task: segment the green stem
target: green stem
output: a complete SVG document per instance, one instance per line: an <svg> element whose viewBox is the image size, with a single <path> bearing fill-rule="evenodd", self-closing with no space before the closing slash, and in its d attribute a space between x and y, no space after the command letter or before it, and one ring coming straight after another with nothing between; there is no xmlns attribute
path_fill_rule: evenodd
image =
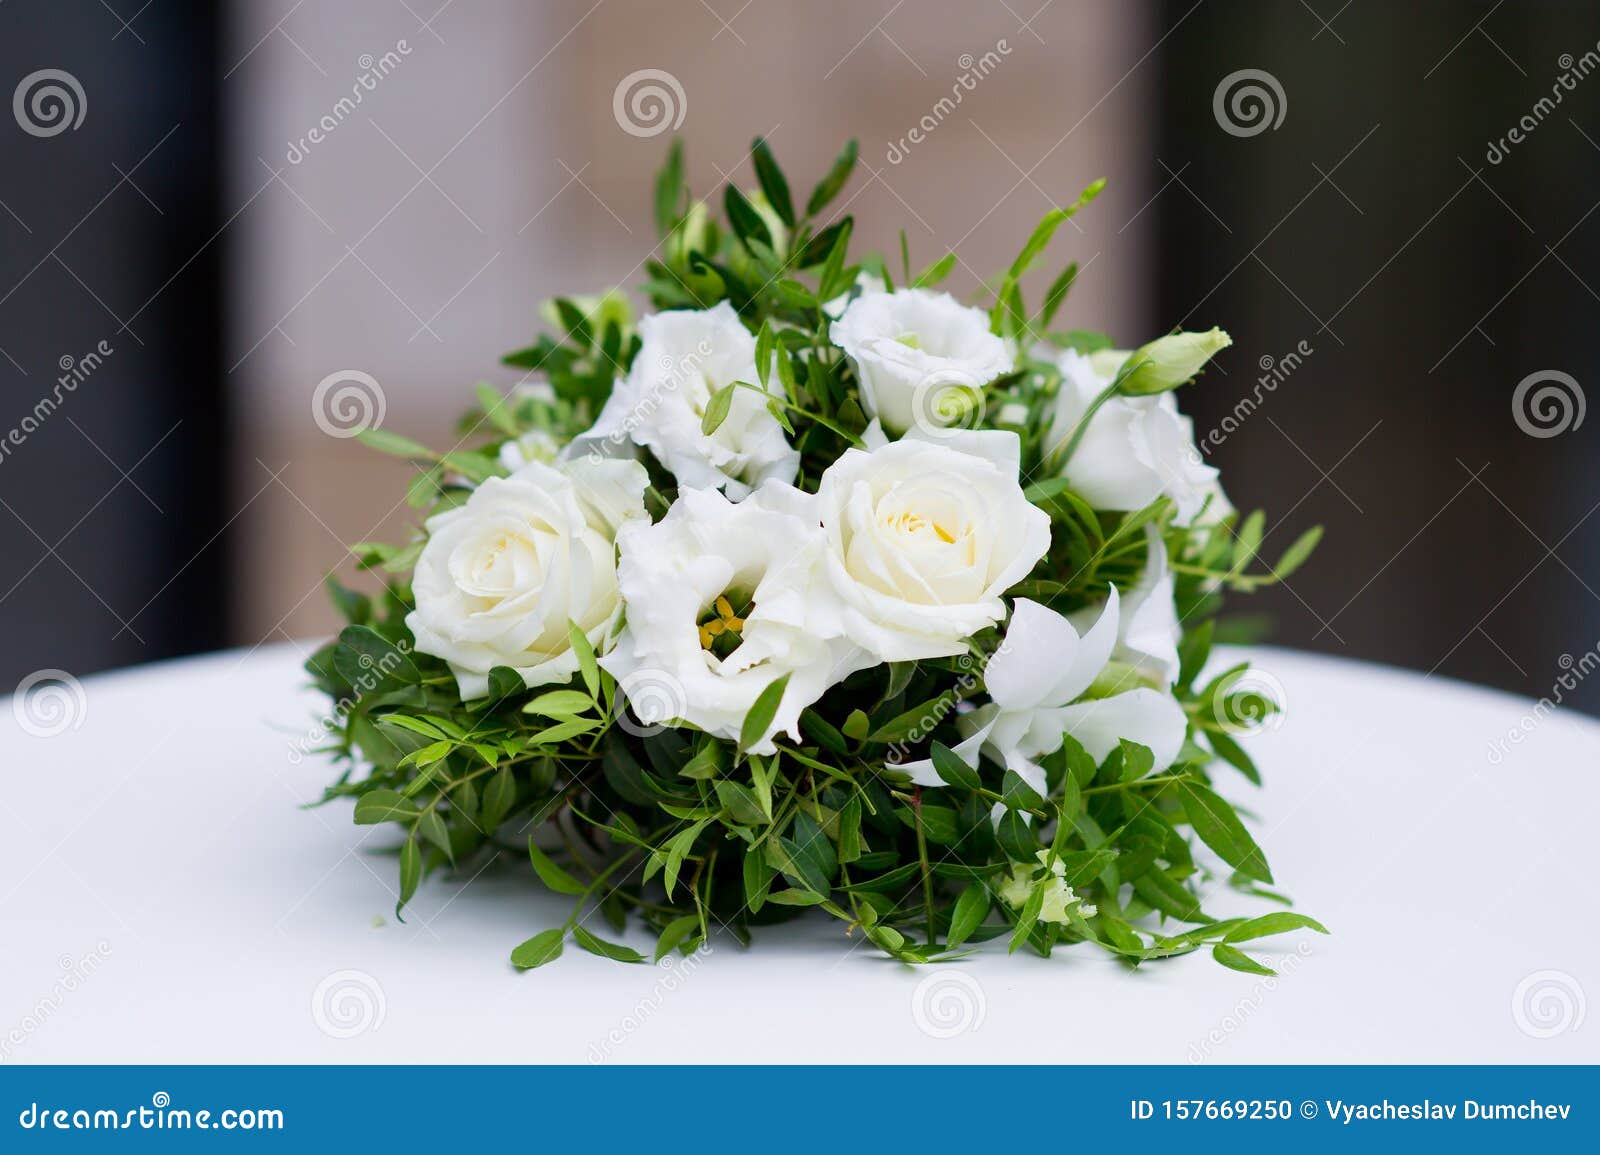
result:
<svg viewBox="0 0 1600 1155"><path fill-rule="evenodd" d="M921 789L919 788L913 798L912 806L916 821L916 830L918 853L921 869L928 944L931 948L936 941L931 869L921 811Z"/></svg>

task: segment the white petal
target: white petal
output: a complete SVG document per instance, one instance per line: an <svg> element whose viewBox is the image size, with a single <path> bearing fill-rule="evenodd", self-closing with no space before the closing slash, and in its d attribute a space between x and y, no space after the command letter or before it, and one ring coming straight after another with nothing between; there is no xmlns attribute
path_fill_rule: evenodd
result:
<svg viewBox="0 0 1600 1155"><path fill-rule="evenodd" d="M1050 712L1061 731L1072 735L1097 762L1102 761L1123 739L1149 747L1154 756L1154 769L1160 771L1170 766L1181 748L1187 729L1187 718L1178 702L1168 694L1146 688L1140 688L1107 698L1083 702Z"/></svg>

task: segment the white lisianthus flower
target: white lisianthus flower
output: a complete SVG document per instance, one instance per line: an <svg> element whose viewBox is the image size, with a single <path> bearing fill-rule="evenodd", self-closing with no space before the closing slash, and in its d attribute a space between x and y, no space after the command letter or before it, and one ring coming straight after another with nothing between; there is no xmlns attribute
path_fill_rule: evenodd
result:
<svg viewBox="0 0 1600 1155"><path fill-rule="evenodd" d="M1109 696L1079 701L1107 665L1117 642L1121 606L1114 586L1094 625L1081 635L1066 617L1028 599L1016 599L1003 643L985 666L984 681L991 702L958 719L967 736L952 750L975 769L984 748L1041 794L1046 790L1046 775L1037 760L1061 748L1063 734L1070 734L1099 763L1124 739L1150 748L1156 771L1169 767L1178 754L1186 734L1188 718L1171 694L1142 686ZM895 766L923 786L944 786L929 760Z"/></svg>
<svg viewBox="0 0 1600 1155"><path fill-rule="evenodd" d="M1077 913L1087 919L1097 914L1097 907L1091 904L1083 904L1080 897L1065 881L1065 865L1059 858L1050 865L1050 873L1042 880L1046 887L1038 921L1063 924L1068 922L1068 909L1077 905ZM1033 878L1034 868L1014 865L1009 876L998 888L999 896L1010 906L1019 910L1025 905L1037 881ZM1048 863L1050 854L1049 850L1039 850L1037 857L1042 865Z"/></svg>
<svg viewBox="0 0 1600 1155"><path fill-rule="evenodd" d="M569 445L566 456L596 455L617 456L637 445L650 450L683 488L719 488L738 501L768 479L791 483L798 472L799 458L759 391L742 388L734 390L728 415L710 436L702 432L702 419L713 394L735 382L759 383L755 363L755 341L726 300L709 310L674 310L646 316L638 325L642 343L627 377L618 381L594 425ZM769 387L781 388L774 377Z"/></svg>
<svg viewBox="0 0 1600 1155"><path fill-rule="evenodd" d="M1180 665L1178 645L1182 637L1182 625L1176 611L1173 576L1169 566L1164 538L1154 526L1146 526L1147 558L1145 567L1137 583L1127 591L1121 602L1116 645L1111 656L1112 663L1121 663L1128 678L1145 680L1163 687L1171 686L1178 677ZM1069 620L1080 633L1090 629L1102 611L1095 605L1069 614Z"/></svg>
<svg viewBox="0 0 1600 1155"><path fill-rule="evenodd" d="M776 732L799 739L799 714L834 684L870 662L843 635L840 611L821 573L825 544L812 496L773 481L739 504L712 490L683 490L661 522L629 525L619 537L621 591L627 606L627 623L612 652L600 660L646 725L686 722L720 738L739 740L746 715L762 692L784 674L791 676L770 728L752 748L754 753L774 754Z"/></svg>
<svg viewBox="0 0 1600 1155"><path fill-rule="evenodd" d="M863 269L857 274L853 289L837 295L822 305L822 312L832 320L838 320L855 298L872 294L886 293L887 287L882 278Z"/></svg>
<svg viewBox="0 0 1600 1155"><path fill-rule="evenodd" d="M999 621L1006 611L1000 595L1026 577L1050 547L1049 517L1027 500L1018 481L1019 439L1014 433L998 431L965 432L931 441L915 435L871 450L848 449L821 477L816 501L827 537L826 573L843 606L846 632L882 661L906 661L965 653L967 637Z"/></svg>
<svg viewBox="0 0 1600 1155"><path fill-rule="evenodd" d="M1205 504L1206 496L1216 490L1218 470L1205 462L1194 441L1192 421L1179 412L1171 391L1149 396L1112 397L1093 416L1062 472L1077 493L1097 510L1128 511L1143 508L1162 495L1170 496L1177 507L1177 522L1188 525ZM1064 446L1091 403L1115 378L1116 364L1106 357L1092 358L1071 350L1062 350L1053 359L1063 377L1046 443L1054 451Z"/></svg>
<svg viewBox="0 0 1600 1155"><path fill-rule="evenodd" d="M850 359L859 380L863 409L892 433L903 433L913 428L936 429L961 422L962 412L949 413L954 396L978 397L986 384L1014 368L1014 359L1003 340L991 333L986 312L959 304L951 295L922 289L900 289L893 292L863 292L830 326L829 337Z"/></svg>
<svg viewBox="0 0 1600 1155"><path fill-rule="evenodd" d="M487 694L489 670L498 665L513 668L529 687L568 681L579 667L570 645L569 622L576 622L598 652L607 649L621 614L613 539L623 522L646 517L642 498L649 479L640 463L621 461L577 461L554 467L532 462L509 477L486 479L462 505L428 519L428 538L415 567L413 585L416 607L405 619L419 650L448 662L464 700Z"/></svg>

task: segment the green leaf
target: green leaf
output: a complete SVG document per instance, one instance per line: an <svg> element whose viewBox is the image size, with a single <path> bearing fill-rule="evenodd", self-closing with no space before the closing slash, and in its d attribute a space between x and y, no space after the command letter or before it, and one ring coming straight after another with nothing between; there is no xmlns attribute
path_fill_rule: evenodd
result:
<svg viewBox="0 0 1600 1155"><path fill-rule="evenodd" d="M748 788L739 783L725 779L715 782L715 790L719 801L735 824L743 826L753 826L770 821L753 792Z"/></svg>
<svg viewBox="0 0 1600 1155"><path fill-rule="evenodd" d="M1321 923L1309 916L1293 912L1281 911L1259 916L1242 922L1227 933L1223 940L1227 944L1257 939L1298 929L1310 929L1322 934L1330 933Z"/></svg>
<svg viewBox="0 0 1600 1155"><path fill-rule="evenodd" d="M357 798L353 815L355 824L369 825L392 821L409 821L418 815L420 808L397 791L390 789L375 789L366 792Z"/></svg>
<svg viewBox="0 0 1600 1155"><path fill-rule="evenodd" d="M698 916L693 913L678 918L667 924L660 934L654 956L654 961L658 962L683 942L691 933L699 930L700 924Z"/></svg>
<svg viewBox="0 0 1600 1155"><path fill-rule="evenodd" d="M931 744L931 758L935 772L948 785L962 789L975 790L981 789L982 783L978 773L966 764L959 755L941 742L936 741Z"/></svg>
<svg viewBox="0 0 1600 1155"><path fill-rule="evenodd" d="M480 813L481 824L485 833L492 835L515 804L517 792L515 776L510 766L502 766L490 779L484 792Z"/></svg>
<svg viewBox="0 0 1600 1155"><path fill-rule="evenodd" d="M711 397L702 416L701 428L702 434L708 437L715 433L728 416L734 396L734 392L739 386L731 383L717 390Z"/></svg>
<svg viewBox="0 0 1600 1155"><path fill-rule="evenodd" d="M851 740L859 742L866 738L870 729L870 720L866 714L859 709L853 709L840 728L842 734Z"/></svg>
<svg viewBox="0 0 1600 1155"><path fill-rule="evenodd" d="M541 694L523 706L523 712L558 718L569 718L583 713L594 706L593 698L588 694L581 691L569 689L558 689Z"/></svg>
<svg viewBox="0 0 1600 1155"><path fill-rule="evenodd" d="M1004 805L1013 810L1031 810L1043 808L1045 799L1013 770L1007 769L1002 784L1002 797Z"/></svg>
<svg viewBox="0 0 1600 1155"><path fill-rule="evenodd" d="M747 714L741 727L740 742L741 749L748 751L765 737L777 711L791 675L787 672L766 687L758 696Z"/></svg>
<svg viewBox="0 0 1600 1155"><path fill-rule="evenodd" d="M1224 966L1234 970L1253 974L1269 976L1276 975L1276 971L1263 965L1236 948L1223 944L1218 944L1213 947L1212 953L1215 960Z"/></svg>
<svg viewBox="0 0 1600 1155"><path fill-rule="evenodd" d="M985 882L979 881L968 886L957 899L953 911L951 925L946 938L946 948L954 948L964 943L983 921L991 909L992 899Z"/></svg>
<svg viewBox="0 0 1600 1155"><path fill-rule="evenodd" d="M533 969L544 965L560 957L563 951L565 934L563 928L553 928L541 932L516 947L511 954L511 962L519 969Z"/></svg>
<svg viewBox="0 0 1600 1155"><path fill-rule="evenodd" d="M672 895L683 863L692 849L694 842L709 823L710 819L700 819L674 836L667 844L667 855L663 875L663 881L668 897Z"/></svg>
<svg viewBox="0 0 1600 1155"><path fill-rule="evenodd" d="M395 910L397 919L403 922L401 912L414 895L421 879L422 861L420 847L413 835L402 846L400 856L400 891Z"/></svg>
<svg viewBox="0 0 1600 1155"><path fill-rule="evenodd" d="M1236 536L1232 563L1230 569L1230 576L1238 576L1244 572L1255 555L1264 536L1265 514L1260 510L1255 510L1246 517Z"/></svg>
<svg viewBox="0 0 1600 1155"><path fill-rule="evenodd" d="M1201 671L1209 657L1214 633L1215 619L1208 618L1199 625L1186 631L1179 647L1180 671L1177 684L1181 687L1190 686Z"/></svg>
<svg viewBox="0 0 1600 1155"><path fill-rule="evenodd" d="M772 363L772 356L776 342L776 338L770 319L764 319L756 338L755 359L759 382L763 389L767 389Z"/></svg>
<svg viewBox="0 0 1600 1155"><path fill-rule="evenodd" d="M1046 291L1037 326L1042 330L1047 330L1060 306L1074 283L1079 270L1078 262L1071 262Z"/></svg>
<svg viewBox="0 0 1600 1155"><path fill-rule="evenodd" d="M804 906L814 906L828 901L827 896L803 889L793 887L768 895L767 902L777 905Z"/></svg>
<svg viewBox="0 0 1600 1155"><path fill-rule="evenodd" d="M1272 883L1273 879L1263 854L1230 805L1208 788L1196 782L1185 780L1174 784L1191 826L1203 841L1225 861L1241 873L1265 883Z"/></svg>
<svg viewBox="0 0 1600 1155"><path fill-rule="evenodd" d="M631 963L641 963L645 961L645 956L631 948L602 939L581 926L573 926L573 936L576 943L583 949L593 954L620 962Z"/></svg>
<svg viewBox="0 0 1600 1155"><path fill-rule="evenodd" d="M580 663L580 674L591 698L597 698L600 691L600 671L597 664L594 650L586 635L576 622L569 621L569 638L570 644Z"/></svg>
<svg viewBox="0 0 1600 1155"><path fill-rule="evenodd" d="M911 283L912 288L929 288L937 285L947 277L956 262L956 253L952 250L942 258L930 265L919 273Z"/></svg>
<svg viewBox="0 0 1600 1155"><path fill-rule="evenodd" d="M666 160L656 177L654 193L654 214L658 235L664 237L670 232L679 219L683 197L683 153L681 141L675 139L670 146Z"/></svg>
<svg viewBox="0 0 1600 1155"><path fill-rule="evenodd" d="M857 161L858 151L857 141L851 139L826 175L814 188L807 202L806 216L814 216L835 197L847 182Z"/></svg>
<svg viewBox="0 0 1600 1155"><path fill-rule="evenodd" d="M417 830L431 843L443 852L450 861L454 863L454 848L443 819L436 808L430 808L422 813L417 823Z"/></svg>
<svg viewBox="0 0 1600 1155"><path fill-rule="evenodd" d="M773 239L765 222L743 193L734 184L728 184L724 191L724 208L730 224L736 234L748 249L751 241L756 241L769 247L773 245Z"/></svg>
<svg viewBox="0 0 1600 1155"><path fill-rule="evenodd" d="M752 914L757 913L765 903L772 882L776 872L763 856L759 847L751 846L746 852L743 863L743 879L746 904Z"/></svg>
<svg viewBox="0 0 1600 1155"><path fill-rule="evenodd" d="M860 831L862 816L862 806L859 794L853 794L839 811L838 824L837 859L842 864L847 864L858 860L862 853L862 843Z"/></svg>
<svg viewBox="0 0 1600 1155"><path fill-rule="evenodd" d="M1323 526L1315 526L1301 534L1284 552L1272 569L1273 577L1280 581L1296 571L1309 557L1319 543L1323 534Z"/></svg>
<svg viewBox="0 0 1600 1155"><path fill-rule="evenodd" d="M1007 810L1002 816L996 828L996 839L1008 858L1014 862L1035 865L1037 852L1039 848L1037 836L1021 813L1015 810Z"/></svg>
<svg viewBox="0 0 1600 1155"><path fill-rule="evenodd" d="M762 192L769 204L786 226L794 227L795 219L789 185L764 139L757 137L752 146L752 160Z"/></svg>
<svg viewBox="0 0 1600 1155"><path fill-rule="evenodd" d="M435 460L437 455L419 443L407 438L380 428L365 429L357 435L357 440L369 447L391 455L414 459Z"/></svg>
<svg viewBox="0 0 1600 1155"><path fill-rule="evenodd" d="M587 893L587 888L580 882L541 851L530 836L528 843L529 856L533 867L539 878L550 890L567 895L582 895Z"/></svg>
<svg viewBox="0 0 1600 1155"><path fill-rule="evenodd" d="M1122 766L1121 781L1125 782L1134 781L1149 774L1154 766L1154 753L1146 746L1123 739L1119 743L1122 756Z"/></svg>
<svg viewBox="0 0 1600 1155"><path fill-rule="evenodd" d="M996 295L996 300L991 312L991 329L999 333L1004 312L1010 305L1010 299L1018 281L1035 259L1048 245L1059 226L1099 195L1106 182L1102 177L1085 188L1076 202L1071 206L1053 209L1042 218L1008 270Z"/></svg>

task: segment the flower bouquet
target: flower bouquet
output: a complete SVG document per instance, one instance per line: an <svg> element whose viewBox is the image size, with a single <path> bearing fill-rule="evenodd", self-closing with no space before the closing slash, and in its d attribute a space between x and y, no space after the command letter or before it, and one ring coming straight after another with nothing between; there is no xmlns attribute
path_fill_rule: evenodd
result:
<svg viewBox="0 0 1600 1155"><path fill-rule="evenodd" d="M654 935L656 958L818 911L896 960L945 961L995 937L1039 952L1087 941L1133 964L1208 947L1222 965L1265 972L1238 944L1318 923L1288 911L1216 920L1201 905L1215 884L1282 902L1260 846L1213 785L1217 767L1260 781L1237 737L1278 707L1237 665L1204 679L1221 595L1277 582L1308 557L1319 531L1301 537L1269 568L1255 563L1264 518L1233 511L1173 399L1230 340L1223 331L1175 332L1128 352L1099 334L1056 327L1078 269L1069 264L1030 310L1020 284L1063 222L1093 202L1102 181L1041 221L979 308L938 290L957 254L914 271L902 233L898 264L851 252L851 217L824 218L856 163L852 142L802 204L761 140L751 150L758 189L724 188L722 221L688 193L676 144L654 186L658 243L642 290L656 310L636 321L621 293L554 299L543 311L554 332L504 359L527 374L509 396L482 384L455 447L440 453L376 427L361 438L416 464L408 495L423 524L409 543L352 546L363 569L387 575L380 598L329 585L349 626L307 662L317 686L334 700L332 750L346 767L326 798L354 797L354 821L400 828L398 915L427 875L514 848L546 888L574 898L571 917L515 946L510 961L529 969L557 959L567 943L624 962L646 955L611 938L640 923Z"/></svg>

